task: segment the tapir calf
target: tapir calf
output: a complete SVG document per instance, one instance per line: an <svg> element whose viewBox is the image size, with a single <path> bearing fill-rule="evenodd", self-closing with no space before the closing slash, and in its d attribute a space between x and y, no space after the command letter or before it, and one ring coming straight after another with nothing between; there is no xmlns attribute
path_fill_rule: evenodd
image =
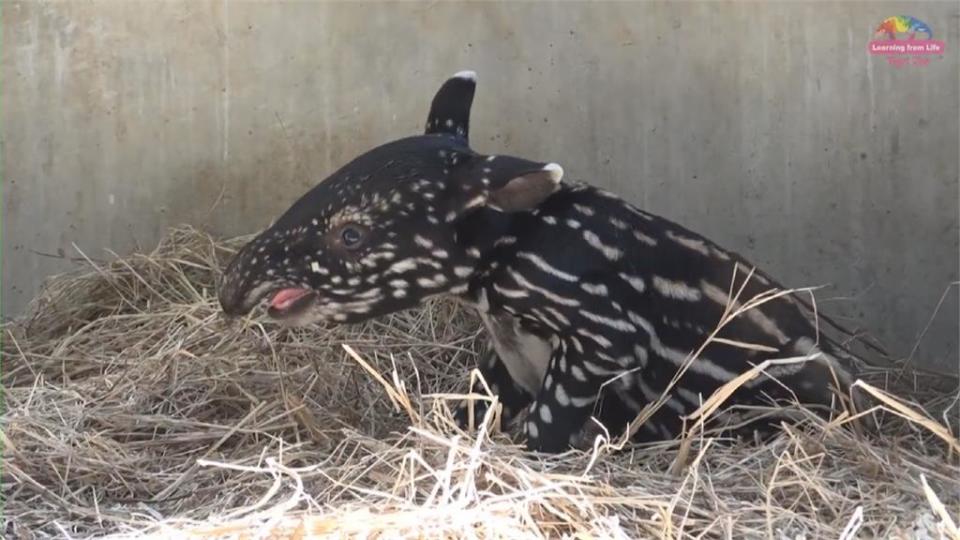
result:
<svg viewBox="0 0 960 540"><path fill-rule="evenodd" d="M506 420L527 409L524 431L529 449L557 453L577 442L592 415L613 434L620 433L645 405L665 396L659 408L635 433L640 441L675 437L684 427L683 417L694 411L720 387L766 359L805 357L811 361L775 364L762 375L742 385L727 403L745 406L790 400L829 408L850 385L852 357L834 343L821 338L798 299L785 294L732 318L708 340L725 314L758 294L782 288L742 257L677 224L640 209L610 193L583 183L564 183L561 165L506 155L482 155L468 146L469 117L475 89L475 73L464 71L447 80L434 97L424 133L385 144L360 155L314 187L238 253L226 269L218 295L223 311L232 317L246 314L267 298L269 316L298 324L320 321L350 324L411 307L438 295L453 295L478 311L489 332L491 348L480 369L501 400Z"/></svg>

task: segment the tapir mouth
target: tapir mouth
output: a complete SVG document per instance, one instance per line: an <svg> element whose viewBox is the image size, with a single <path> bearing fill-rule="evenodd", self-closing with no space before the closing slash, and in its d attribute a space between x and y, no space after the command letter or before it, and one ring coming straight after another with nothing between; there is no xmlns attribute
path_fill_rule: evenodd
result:
<svg viewBox="0 0 960 540"><path fill-rule="evenodd" d="M316 299L316 294L312 290L304 288L284 288L275 292L271 298L267 312L270 317L277 319L282 319L294 316L302 313L311 306L312 306Z"/></svg>

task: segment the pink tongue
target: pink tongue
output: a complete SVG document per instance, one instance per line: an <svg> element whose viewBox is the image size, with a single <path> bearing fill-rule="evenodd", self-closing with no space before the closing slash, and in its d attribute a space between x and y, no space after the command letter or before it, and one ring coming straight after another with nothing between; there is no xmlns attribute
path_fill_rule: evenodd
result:
<svg viewBox="0 0 960 540"><path fill-rule="evenodd" d="M282 310L288 307L297 300L311 293L311 290L300 288L289 288L287 289L283 289L276 293L270 302L272 307Z"/></svg>

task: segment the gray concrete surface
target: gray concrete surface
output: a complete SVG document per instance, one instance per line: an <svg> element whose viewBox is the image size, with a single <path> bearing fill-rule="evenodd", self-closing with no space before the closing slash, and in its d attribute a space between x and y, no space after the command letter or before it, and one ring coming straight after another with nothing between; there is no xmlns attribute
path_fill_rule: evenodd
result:
<svg viewBox="0 0 960 540"><path fill-rule="evenodd" d="M431 94L446 76L465 67L480 72L471 139L478 150L560 161L569 175L617 190L649 211L670 217L751 258L792 286L831 284L819 297L820 308L877 335L898 355L907 355L930 324L916 356L926 364L957 367L958 305L955 286L935 315L938 299L958 276L958 8L956 3L608 3L517 4L126 1L2 3L3 312L8 317L20 313L45 276L70 268L73 242L91 256L153 246L166 227L186 221L220 234L248 233L264 225L316 181L366 148L421 129ZM884 17L905 13L926 21L947 45L947 54L928 65L896 68L866 53L872 30Z"/></svg>

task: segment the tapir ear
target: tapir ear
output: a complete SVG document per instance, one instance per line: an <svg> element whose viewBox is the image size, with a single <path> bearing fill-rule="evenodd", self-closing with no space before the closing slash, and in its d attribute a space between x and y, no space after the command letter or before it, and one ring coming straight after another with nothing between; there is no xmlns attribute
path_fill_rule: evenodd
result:
<svg viewBox="0 0 960 540"><path fill-rule="evenodd" d="M557 190L563 175L563 168L555 163L540 163L509 156L475 156L469 165L455 173L468 197L463 204L463 210L480 206L485 206L501 211L510 212L530 210L536 207Z"/></svg>
<svg viewBox="0 0 960 540"><path fill-rule="evenodd" d="M472 71L460 71L447 80L435 94L427 120L425 130L425 134L447 134L467 142L469 131L469 116L476 85L476 74Z"/></svg>
<svg viewBox="0 0 960 540"><path fill-rule="evenodd" d="M501 187L490 192L486 205L507 212L520 211L533 209L557 190L563 175L563 169L557 163L548 163L542 165L539 169L527 172L512 178Z"/></svg>

